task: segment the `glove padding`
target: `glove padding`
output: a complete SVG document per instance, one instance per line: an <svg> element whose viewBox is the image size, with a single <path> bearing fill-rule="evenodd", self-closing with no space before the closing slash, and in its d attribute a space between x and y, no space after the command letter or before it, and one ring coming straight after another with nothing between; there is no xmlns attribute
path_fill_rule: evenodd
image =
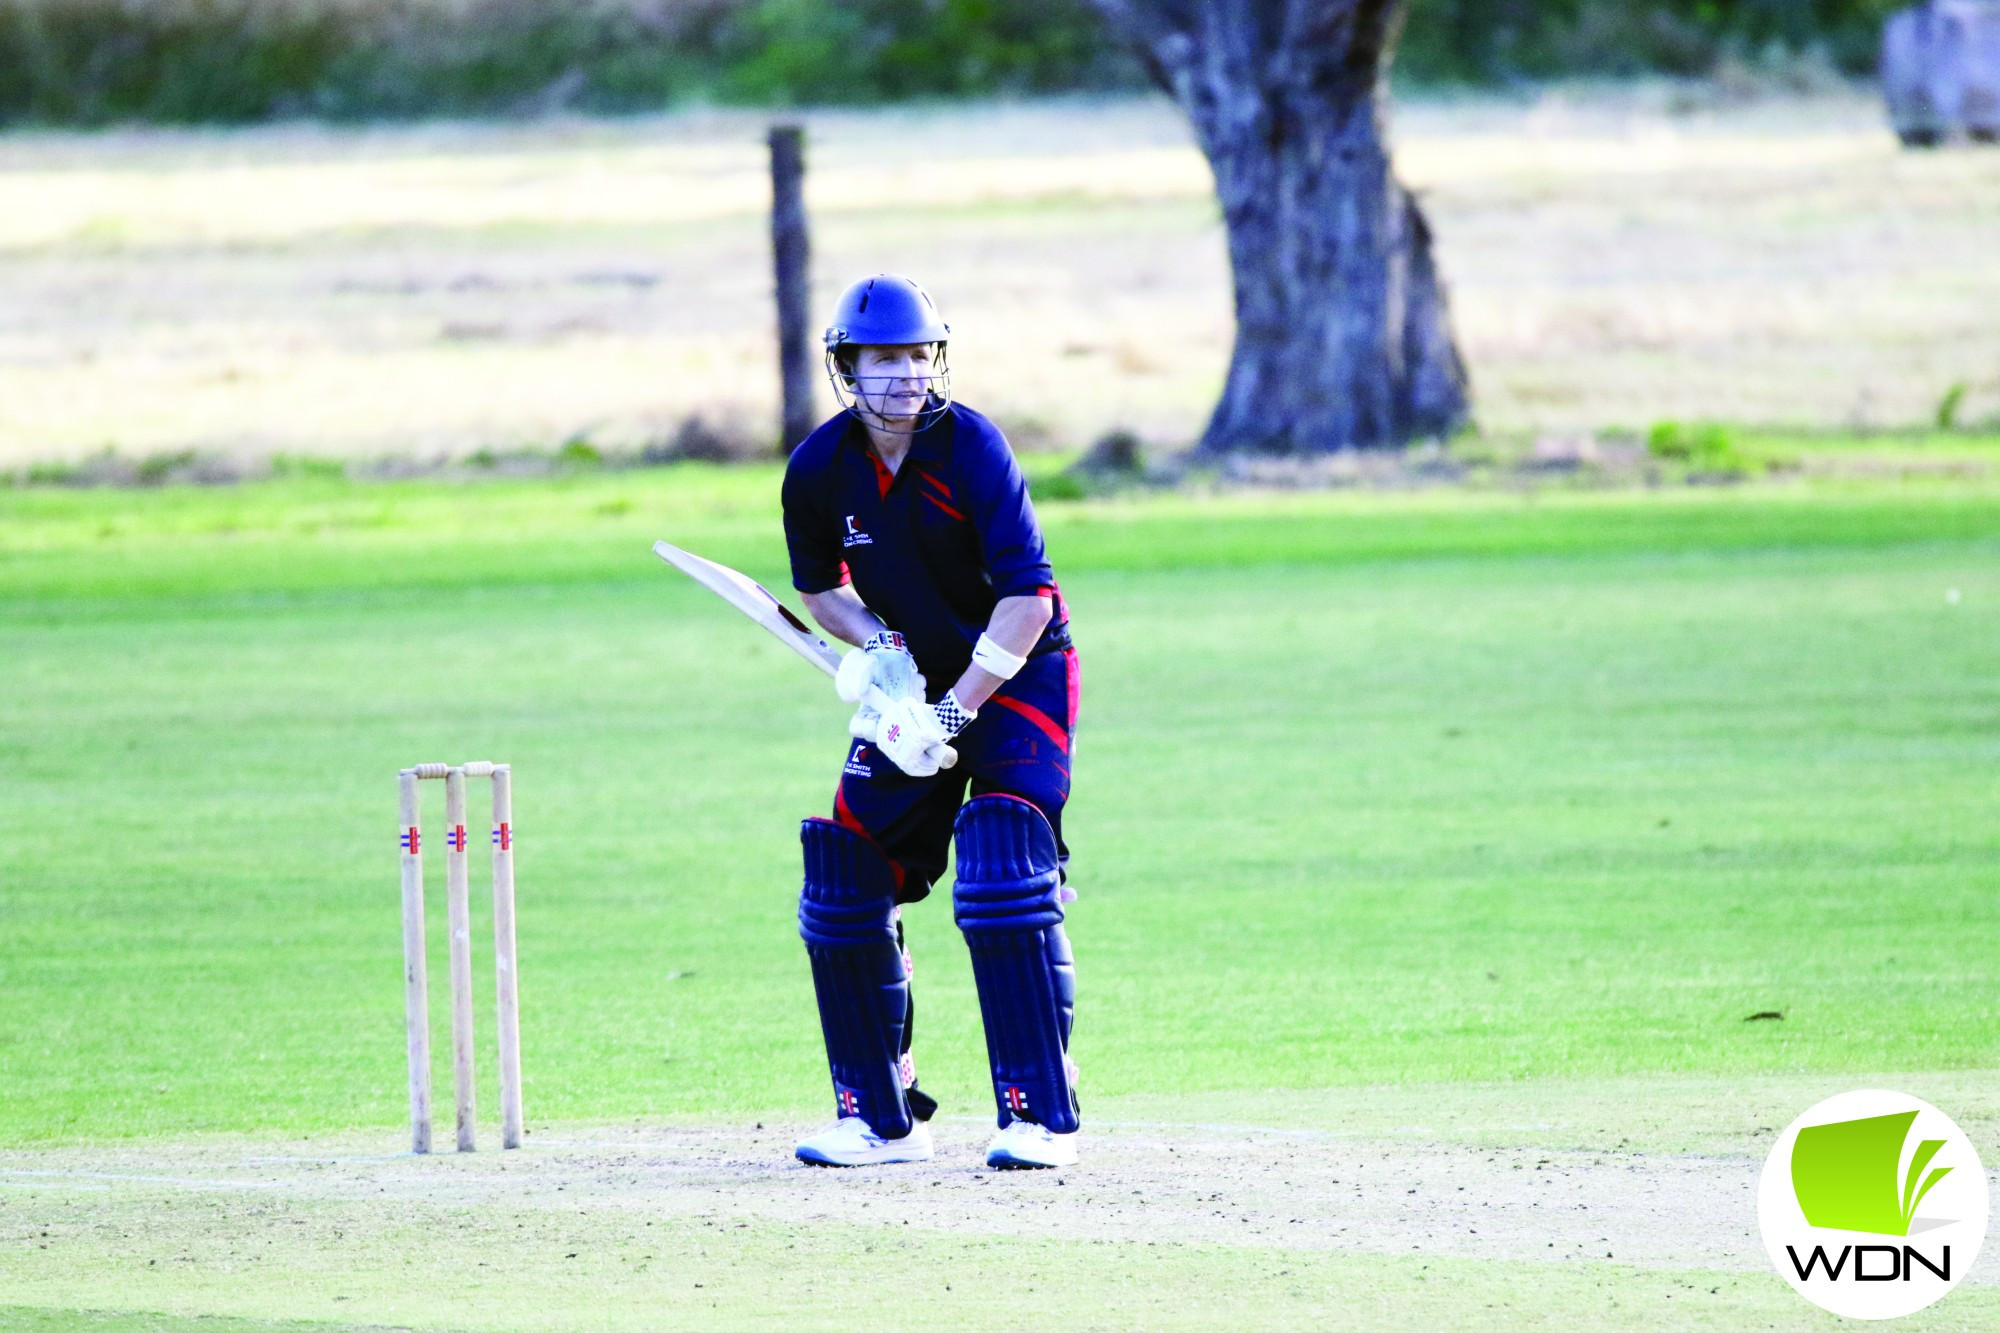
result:
<svg viewBox="0 0 2000 1333"><path fill-rule="evenodd" d="M872 635L862 647L851 649L843 656L835 676L836 691L843 702L861 705L871 685L891 699L911 697L924 698L928 683L919 671L900 634L884 631Z"/></svg>
<svg viewBox="0 0 2000 1333"><path fill-rule="evenodd" d="M899 633L883 630L844 655L835 676L836 691L844 701L859 705L849 724L850 736L876 744L888 753L880 738L883 713L901 702L932 715L940 739L917 750L906 744L898 747L911 762L906 763L891 753L892 761L912 776L928 776L957 762L957 752L942 741L956 730L948 721L936 723L934 710L924 702L928 685Z"/></svg>
<svg viewBox="0 0 2000 1333"><path fill-rule="evenodd" d="M878 748L907 775L927 778L956 763L956 753L947 743L955 731L940 715L940 707L926 703L921 696L913 699L881 700L877 705L880 714L875 740Z"/></svg>
<svg viewBox="0 0 2000 1333"><path fill-rule="evenodd" d="M902 636L890 630L872 634L862 647L852 649L843 657L835 677L836 692L844 701L859 704L849 723L850 736L879 745L882 710L895 701L912 700L922 708L928 684L907 649ZM958 755L949 745L935 744L927 748L928 772L915 775L925 776L956 764Z"/></svg>
<svg viewBox="0 0 2000 1333"><path fill-rule="evenodd" d="M872 690L850 720L849 729L851 737L879 745L879 734L881 723L881 709L892 703L877 690ZM957 751L949 744L939 744L931 747L929 753L937 769L951 769L958 761Z"/></svg>

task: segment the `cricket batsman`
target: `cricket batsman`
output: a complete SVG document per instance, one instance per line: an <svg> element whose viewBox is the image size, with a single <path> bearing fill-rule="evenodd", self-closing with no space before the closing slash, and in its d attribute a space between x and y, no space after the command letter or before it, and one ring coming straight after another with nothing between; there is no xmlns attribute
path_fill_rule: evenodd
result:
<svg viewBox="0 0 2000 1333"><path fill-rule="evenodd" d="M1057 1167L1077 1161L1076 1071L1067 1054L1073 1011L1073 960L1063 928L1067 853L1060 825L1068 792L1079 677L1065 611L1022 476L1002 434L988 419L951 399L946 326L926 291L907 278L883 274L859 280L843 294L824 337L826 370L843 409L792 452L782 489L784 524L794 585L823 629L850 645L835 686L858 709L830 818L803 821L804 882L797 916L809 956L839 1119L795 1148L804 1162L843 1167L927 1160L934 1153L927 1122L937 1105L915 1085L909 957L903 945L900 909L929 895L955 845L954 915L970 950L989 1054L999 1126L986 1155L994 1168Z"/></svg>

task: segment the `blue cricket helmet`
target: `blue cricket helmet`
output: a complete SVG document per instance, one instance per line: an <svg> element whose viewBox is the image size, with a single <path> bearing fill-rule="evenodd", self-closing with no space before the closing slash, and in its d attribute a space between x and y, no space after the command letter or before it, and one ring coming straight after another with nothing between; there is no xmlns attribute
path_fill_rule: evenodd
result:
<svg viewBox="0 0 2000 1333"><path fill-rule="evenodd" d="M949 369L946 354L949 330L928 293L917 283L902 276L883 273L864 278L847 287L836 304L832 321L823 334L828 378L842 407L860 416L864 411L885 429L906 429L888 424L890 420L911 422L907 429L918 432L937 421L949 408L951 395ZM932 348L931 373L924 379L925 406L913 416L885 417L891 385L886 381L871 391L854 369L851 356L841 355L866 346L905 346L928 345Z"/></svg>
<svg viewBox="0 0 2000 1333"><path fill-rule="evenodd" d="M930 296L920 285L908 278L886 273L866 277L849 286L836 303L833 320L824 333L825 347L907 345L947 342L949 331Z"/></svg>

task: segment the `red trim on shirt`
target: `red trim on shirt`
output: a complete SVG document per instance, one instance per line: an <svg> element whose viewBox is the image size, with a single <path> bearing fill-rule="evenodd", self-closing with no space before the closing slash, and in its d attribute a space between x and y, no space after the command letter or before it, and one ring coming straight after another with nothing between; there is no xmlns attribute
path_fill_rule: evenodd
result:
<svg viewBox="0 0 2000 1333"><path fill-rule="evenodd" d="M867 455L874 467L880 498L886 498L896 476L871 449Z"/></svg>
<svg viewBox="0 0 2000 1333"><path fill-rule="evenodd" d="M921 494L943 512L960 522L966 521L963 512L953 504L955 497L948 483L930 471L918 471L919 480L930 489L920 489Z"/></svg>
<svg viewBox="0 0 2000 1333"><path fill-rule="evenodd" d="M1036 588L1036 595L1051 601L1052 624L1066 624L1068 619L1065 605L1058 585L1052 583Z"/></svg>

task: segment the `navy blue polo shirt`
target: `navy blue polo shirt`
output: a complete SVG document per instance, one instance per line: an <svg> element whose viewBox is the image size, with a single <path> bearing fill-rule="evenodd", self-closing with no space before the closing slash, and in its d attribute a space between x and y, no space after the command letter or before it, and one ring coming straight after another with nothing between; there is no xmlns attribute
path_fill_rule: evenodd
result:
<svg viewBox="0 0 2000 1333"><path fill-rule="evenodd" d="M957 403L917 436L893 477L872 452L865 427L847 411L818 427L791 455L781 493L794 588L816 594L850 581L863 602L890 628L903 634L936 699L970 664L972 650L1000 598L1048 591L1055 598L1054 617L1030 656L1070 646L1066 618L1022 475L1002 434L986 417Z"/></svg>

